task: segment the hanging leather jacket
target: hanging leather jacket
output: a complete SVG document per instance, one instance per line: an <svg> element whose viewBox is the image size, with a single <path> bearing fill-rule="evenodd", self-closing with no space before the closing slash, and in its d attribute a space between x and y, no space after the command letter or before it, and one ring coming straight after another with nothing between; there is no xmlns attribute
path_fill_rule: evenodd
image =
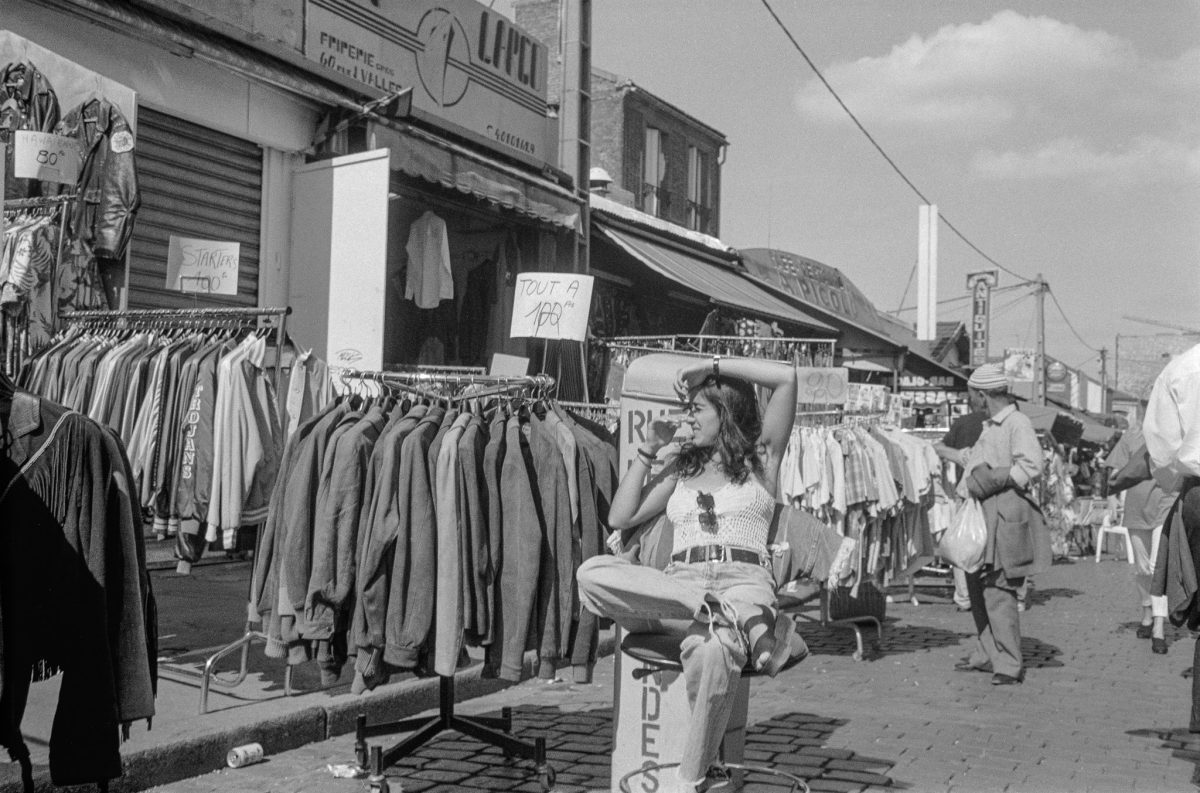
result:
<svg viewBox="0 0 1200 793"><path fill-rule="evenodd" d="M80 144L82 163L78 187L82 200L75 202L69 223L70 237L87 241L98 258L122 259L132 232L135 215L141 202L134 158L134 137L127 121L119 109L108 100L99 98L87 101L69 113L58 126L56 133L76 139Z"/></svg>
<svg viewBox="0 0 1200 793"><path fill-rule="evenodd" d="M29 62L14 62L6 65L0 72L0 140L3 144L6 162L5 177L5 197L10 198L23 198L43 195L42 186L36 179L18 179L14 176L13 161L16 130L52 132L60 120L60 109L57 97L48 79Z"/></svg>

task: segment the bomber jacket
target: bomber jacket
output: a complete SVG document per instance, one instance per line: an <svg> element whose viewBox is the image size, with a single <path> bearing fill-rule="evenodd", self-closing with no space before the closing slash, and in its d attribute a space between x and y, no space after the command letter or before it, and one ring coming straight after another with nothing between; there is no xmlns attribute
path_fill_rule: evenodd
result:
<svg viewBox="0 0 1200 793"><path fill-rule="evenodd" d="M135 216L141 202L134 156L134 139L131 128L119 109L106 99L92 99L68 113L56 130L58 134L72 137L79 142L83 160L78 188L83 200L76 202L69 224L72 236L87 241L98 258L122 259L132 233Z"/></svg>
<svg viewBox="0 0 1200 793"><path fill-rule="evenodd" d="M311 554L312 565L303 602L306 626L305 638L329 640L337 629L344 630L347 622L345 608L352 600L362 501L374 447L387 417L378 405L340 437L326 456L317 506L319 510L314 523Z"/></svg>

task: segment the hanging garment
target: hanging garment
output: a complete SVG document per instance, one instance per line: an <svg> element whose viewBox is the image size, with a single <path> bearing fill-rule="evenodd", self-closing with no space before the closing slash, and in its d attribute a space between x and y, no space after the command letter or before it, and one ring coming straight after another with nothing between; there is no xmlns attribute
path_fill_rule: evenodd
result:
<svg viewBox="0 0 1200 793"><path fill-rule="evenodd" d="M432 212L427 211L412 223L406 245L408 260L404 299L414 300L420 309L436 309L440 301L454 299L454 287L446 223Z"/></svg>
<svg viewBox="0 0 1200 793"><path fill-rule="evenodd" d="M74 211L67 224L71 238L86 241L92 253L99 258L118 260L123 258L133 230L134 220L141 201L134 155L134 138L131 128L118 107L104 98L93 98L70 111L58 126L56 133L73 138L78 142L82 155L82 164L77 190L81 198L72 205Z"/></svg>
<svg viewBox="0 0 1200 793"><path fill-rule="evenodd" d="M80 414L18 391L4 420L7 440L0 462L0 582L0 616L4 640L0 647L0 742L14 759L29 760L19 730L33 667L42 660L64 671L50 742L50 772L55 785L90 784L122 775L117 728L154 715L157 649L155 606L146 569L139 511L133 495L131 472L117 437Z"/></svg>
<svg viewBox="0 0 1200 793"><path fill-rule="evenodd" d="M6 166L4 170L4 196L10 200L44 195L43 186L35 179L16 178L14 166L15 133L20 130L53 132L59 120L60 109L56 94L48 79L31 63L27 61L6 64L0 71L0 138L4 143L4 154Z"/></svg>

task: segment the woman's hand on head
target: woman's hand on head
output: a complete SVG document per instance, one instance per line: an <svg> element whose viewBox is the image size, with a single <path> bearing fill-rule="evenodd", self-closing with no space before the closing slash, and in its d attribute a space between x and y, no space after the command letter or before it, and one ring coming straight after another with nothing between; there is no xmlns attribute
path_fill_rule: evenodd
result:
<svg viewBox="0 0 1200 793"><path fill-rule="evenodd" d="M677 371L674 388L680 400L686 403L689 399L692 391L701 384L708 375L712 373L712 364L704 360L699 360L695 363L684 366Z"/></svg>

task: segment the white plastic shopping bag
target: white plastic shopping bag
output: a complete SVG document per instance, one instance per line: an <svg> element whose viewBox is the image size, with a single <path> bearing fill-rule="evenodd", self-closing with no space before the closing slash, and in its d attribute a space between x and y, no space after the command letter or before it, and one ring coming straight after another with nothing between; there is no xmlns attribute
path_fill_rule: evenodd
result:
<svg viewBox="0 0 1200 793"><path fill-rule="evenodd" d="M941 535L937 548L937 554L950 563L970 573L978 570L983 562L987 536L986 524L981 504L976 498L968 498L961 502L954 514L949 528Z"/></svg>

